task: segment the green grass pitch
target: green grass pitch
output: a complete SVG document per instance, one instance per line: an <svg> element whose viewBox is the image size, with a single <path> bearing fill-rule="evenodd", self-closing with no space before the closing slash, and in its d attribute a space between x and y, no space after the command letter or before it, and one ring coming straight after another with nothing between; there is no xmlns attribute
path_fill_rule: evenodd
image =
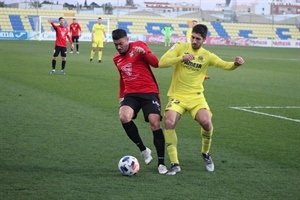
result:
<svg viewBox="0 0 300 200"><path fill-rule="evenodd" d="M201 199L271 199L298 199L300 195L300 62L299 49L244 47L205 46L225 60L233 60L235 56L240 55L244 57L246 64L235 71L228 72L212 67L207 70L212 79L205 81L205 95L213 113L214 132L211 152L215 165L215 172L211 173L206 172L200 155L201 139L197 123L187 114L183 116L177 127L179 157L183 172L175 176L165 176L157 174L154 146L152 142L152 134L147 123L143 122L141 112L136 122L145 144L153 150L154 161L148 166L143 163L138 150L126 136L118 119L118 85L119 75L112 61L112 57L116 52L112 43L105 44L102 64L97 63L97 53L93 62L89 63L91 43L80 43L80 54L67 54L66 76L59 75L61 59L57 62L57 74L50 75L52 57L54 42L24 41L0 41L0 87L1 91L0 102L0 199L71 199L105 199L109 200L140 199L146 200L171 199L175 200L180 199L196 200ZM134 155L140 160L141 170L135 177L125 177L120 174L117 167L119 159L126 154ZM153 69L160 87L163 109L167 103L166 93L171 79L172 68L166 69ZM159 58L167 49L162 44L149 44ZM166 163L169 167L169 160L166 153Z"/></svg>

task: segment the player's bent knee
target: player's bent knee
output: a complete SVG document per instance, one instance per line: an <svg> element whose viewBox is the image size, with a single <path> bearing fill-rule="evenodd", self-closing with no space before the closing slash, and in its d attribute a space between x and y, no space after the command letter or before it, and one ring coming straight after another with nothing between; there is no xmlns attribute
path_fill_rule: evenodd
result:
<svg viewBox="0 0 300 200"><path fill-rule="evenodd" d="M211 122L211 120L207 120L200 122L201 127L202 127L204 130L209 131L211 130L213 126Z"/></svg>
<svg viewBox="0 0 300 200"><path fill-rule="evenodd" d="M119 121L120 119L121 123L125 124L123 123L127 123L131 121L132 120L132 116L131 116L127 114L120 113L119 116Z"/></svg>
<svg viewBox="0 0 300 200"><path fill-rule="evenodd" d="M157 130L161 128L160 126L160 122L158 121L154 122L150 122L150 127L152 131L153 131Z"/></svg>
<svg viewBox="0 0 300 200"><path fill-rule="evenodd" d="M165 119L165 128L168 129L174 129L175 127L175 121L170 119Z"/></svg>

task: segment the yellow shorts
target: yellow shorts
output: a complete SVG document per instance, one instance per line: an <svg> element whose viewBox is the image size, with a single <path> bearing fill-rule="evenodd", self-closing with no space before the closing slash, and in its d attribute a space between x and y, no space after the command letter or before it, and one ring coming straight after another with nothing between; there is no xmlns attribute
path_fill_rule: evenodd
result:
<svg viewBox="0 0 300 200"><path fill-rule="evenodd" d="M196 115L199 110L204 108L210 111L211 112L209 107L203 94L202 93L198 95L190 95L179 97L169 97L168 103L165 110L172 110L177 112L182 115L186 113L188 111L191 115L194 120L196 116Z"/></svg>
<svg viewBox="0 0 300 200"><path fill-rule="evenodd" d="M94 48L98 47L103 48L103 40L97 40L92 43L92 47Z"/></svg>

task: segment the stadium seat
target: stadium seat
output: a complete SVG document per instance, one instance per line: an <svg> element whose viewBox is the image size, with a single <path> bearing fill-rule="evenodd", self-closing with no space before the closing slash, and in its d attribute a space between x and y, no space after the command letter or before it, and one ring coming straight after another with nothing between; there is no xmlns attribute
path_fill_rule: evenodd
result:
<svg viewBox="0 0 300 200"><path fill-rule="evenodd" d="M132 26L132 22L128 21L129 22L118 22L118 28L124 29L127 33L131 34L131 32L128 27L131 26Z"/></svg>
<svg viewBox="0 0 300 200"><path fill-rule="evenodd" d="M290 37L292 36L288 34L284 34L284 32L289 32L289 28L276 28L276 33L280 39L285 40L292 38Z"/></svg>
<svg viewBox="0 0 300 200"><path fill-rule="evenodd" d="M218 34L220 36L218 37L229 38L229 35L228 34L221 23L219 22L211 22L211 24Z"/></svg>
<svg viewBox="0 0 300 200"><path fill-rule="evenodd" d="M16 31L25 31L20 15L9 15L9 18L12 25L13 30Z"/></svg>
<svg viewBox="0 0 300 200"><path fill-rule="evenodd" d="M261 24L239 23L220 22L216 21L212 22L202 21L201 23L206 25L209 31L208 36L216 37L235 38L239 37L250 38L259 38L264 39L264 38L288 40L291 39L296 40L300 40L300 33L295 25ZM125 29L130 34L157 34L161 35L161 31L166 23L170 23L173 28L173 35L185 36L189 27L187 23L193 19L186 17L171 17L153 16L155 15L148 16L140 14L142 15L122 15L122 17L115 15L103 16L101 17L111 19L108 27L110 31L117 27ZM38 31L37 22L38 15L36 9L1 8L0 9L0 14L1 18L0 23L0 29L8 31ZM38 14L42 14L44 16L50 16L57 17L55 23L58 23L58 17L63 16L73 16L94 19L89 21L82 22L81 26L83 32L92 31L92 27L97 21L97 16L90 14L76 14L77 11L40 9ZM51 31L52 27L48 23L46 18L42 18L42 31Z"/></svg>
<svg viewBox="0 0 300 200"><path fill-rule="evenodd" d="M38 24L38 21L39 19L37 15L28 15L28 19L30 24L33 31L37 31L38 30L38 26L37 28ZM42 27L42 33L44 30L42 25Z"/></svg>
<svg viewBox="0 0 300 200"><path fill-rule="evenodd" d="M238 36L241 37L249 39L251 38L255 38L257 37L253 37L249 35L253 33L253 31L251 30L239 30L239 32Z"/></svg>

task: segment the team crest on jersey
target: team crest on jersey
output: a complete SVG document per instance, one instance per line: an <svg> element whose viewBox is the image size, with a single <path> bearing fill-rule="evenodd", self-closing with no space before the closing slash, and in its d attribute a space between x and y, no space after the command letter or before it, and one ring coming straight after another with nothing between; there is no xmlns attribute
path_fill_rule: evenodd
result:
<svg viewBox="0 0 300 200"><path fill-rule="evenodd" d="M203 61L203 57L202 56L198 56L198 61L202 62Z"/></svg>
<svg viewBox="0 0 300 200"><path fill-rule="evenodd" d="M129 64L125 64L127 65L122 66L121 70L129 76L133 75L132 74L132 65L130 62Z"/></svg>
<svg viewBox="0 0 300 200"><path fill-rule="evenodd" d="M129 54L130 57L133 57L134 56L134 52L132 50Z"/></svg>
<svg viewBox="0 0 300 200"><path fill-rule="evenodd" d="M62 31L61 29L61 36L65 36L67 32L67 30L66 32L64 28Z"/></svg>

